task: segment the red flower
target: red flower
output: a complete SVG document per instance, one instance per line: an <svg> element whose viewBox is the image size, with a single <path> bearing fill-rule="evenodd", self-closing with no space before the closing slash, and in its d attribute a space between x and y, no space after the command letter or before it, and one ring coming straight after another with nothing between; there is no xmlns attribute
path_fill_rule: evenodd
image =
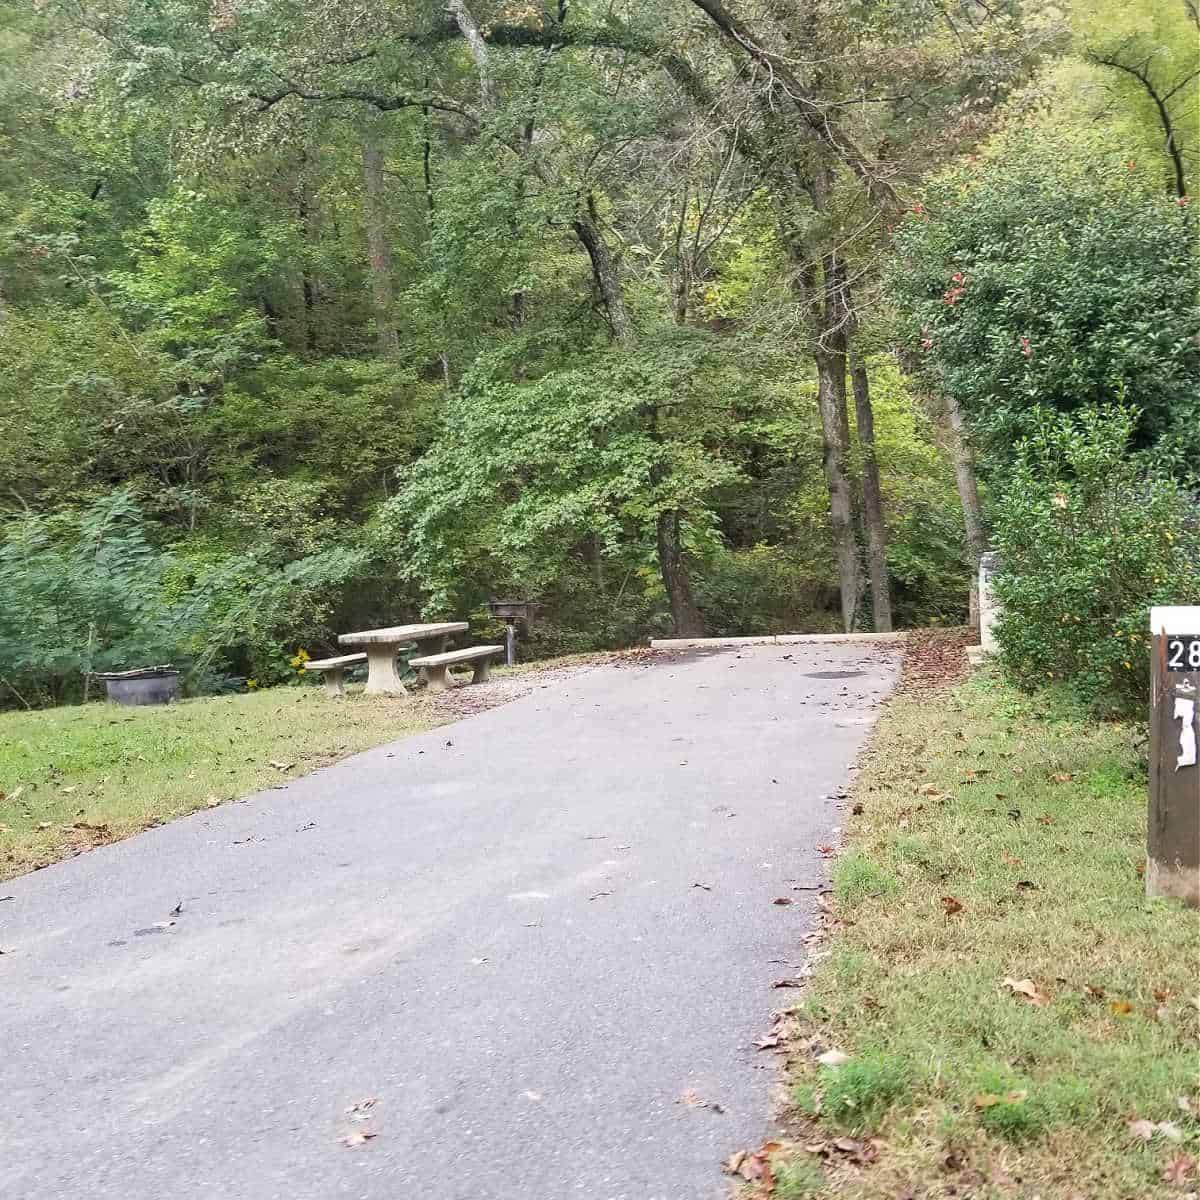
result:
<svg viewBox="0 0 1200 1200"><path fill-rule="evenodd" d="M927 338L923 338L920 343L922 349L927 351L931 349L933 345L932 339Z"/></svg>
<svg viewBox="0 0 1200 1200"><path fill-rule="evenodd" d="M918 202L913 205L911 210L914 214L923 215L925 210L921 203Z"/></svg>
<svg viewBox="0 0 1200 1200"><path fill-rule="evenodd" d="M965 282L965 278L962 272L956 272L952 277L953 283L960 283L960 284Z"/></svg>
<svg viewBox="0 0 1200 1200"><path fill-rule="evenodd" d="M1022 336L1020 340L1022 352L1026 357L1030 356L1032 352L1030 338Z"/></svg>
<svg viewBox="0 0 1200 1200"><path fill-rule="evenodd" d="M1187 207L1190 203L1190 198L1185 195L1178 198L1176 202L1179 207Z"/></svg>
<svg viewBox="0 0 1200 1200"><path fill-rule="evenodd" d="M950 306L955 306L963 292L963 287L956 286L946 291L943 296L944 303Z"/></svg>

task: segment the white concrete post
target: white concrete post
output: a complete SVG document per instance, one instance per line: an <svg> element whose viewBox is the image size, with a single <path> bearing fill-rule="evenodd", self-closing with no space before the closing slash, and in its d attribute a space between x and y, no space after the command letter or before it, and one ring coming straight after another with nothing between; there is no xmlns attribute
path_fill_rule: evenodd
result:
<svg viewBox="0 0 1200 1200"><path fill-rule="evenodd" d="M999 616L999 609L994 593L993 578L997 570L998 558L994 552L987 552L981 556L979 566L978 596L980 634L980 643L983 654L993 653L997 650L994 628Z"/></svg>

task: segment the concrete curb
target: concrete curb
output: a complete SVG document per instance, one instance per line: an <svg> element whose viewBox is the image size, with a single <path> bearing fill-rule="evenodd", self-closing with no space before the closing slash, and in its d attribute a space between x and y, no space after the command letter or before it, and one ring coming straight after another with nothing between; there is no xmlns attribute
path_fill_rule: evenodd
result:
<svg viewBox="0 0 1200 1200"><path fill-rule="evenodd" d="M884 633L830 634L798 634L733 637L670 639L652 639L649 646L653 649L674 649L720 647L732 647L752 645L785 645L815 643L894 643L903 641L905 634L901 632Z"/></svg>

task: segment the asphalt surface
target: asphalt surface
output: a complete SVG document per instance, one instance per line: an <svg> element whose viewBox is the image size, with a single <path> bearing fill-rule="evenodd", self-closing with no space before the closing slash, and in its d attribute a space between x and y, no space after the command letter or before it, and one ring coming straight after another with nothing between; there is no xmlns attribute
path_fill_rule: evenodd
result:
<svg viewBox="0 0 1200 1200"><path fill-rule="evenodd" d="M456 724L382 747L246 801L203 812L0 886L0 1025L0 1194L18 1200L331 1200L706 1200L728 1194L719 1162L771 1133L776 1061L751 1046L783 998L770 982L795 972L816 893L790 890L828 877L816 846L834 840L843 812L834 798L898 669L895 651L849 644L699 652L646 666L598 666ZM339 1139L355 1131L377 1135L352 1146Z"/></svg>

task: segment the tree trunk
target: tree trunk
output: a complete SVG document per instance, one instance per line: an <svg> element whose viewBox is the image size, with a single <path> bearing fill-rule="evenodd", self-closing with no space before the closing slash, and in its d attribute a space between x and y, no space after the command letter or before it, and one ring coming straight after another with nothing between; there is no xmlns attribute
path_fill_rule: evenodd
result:
<svg viewBox="0 0 1200 1200"><path fill-rule="evenodd" d="M886 533L868 376L864 362L851 350L850 355L850 374L856 414L857 435L863 462L863 510L868 546L868 569L870 580L874 626L876 632L889 632L893 629L890 590L886 559Z"/></svg>
<svg viewBox="0 0 1200 1200"><path fill-rule="evenodd" d="M680 532L681 513L676 509L664 509L656 519L656 535L660 570L671 610L675 635L682 637L704 636L703 620L696 605L689 571L682 547ZM619 270L597 226L588 217L578 216L572 225L589 255L596 285L607 313L615 341L624 346L632 346L636 337L624 305ZM657 408L649 408L646 413L651 435L656 442L660 440ZM667 466L658 466L652 471L651 482L657 485L670 476Z"/></svg>
<svg viewBox="0 0 1200 1200"><path fill-rule="evenodd" d="M704 625L695 601L689 571L683 553L680 534L680 513L674 509L661 512L657 520L657 544L661 571L670 604L675 635L679 637L703 637Z"/></svg>
<svg viewBox="0 0 1200 1200"><path fill-rule="evenodd" d="M839 575L843 628L849 633L854 627L859 591L859 560L854 528L852 491L848 468L848 449L843 433L846 404L846 357L844 345L837 345L838 338L833 337L834 346L830 348L818 345L814 353L818 374L818 400L823 436L823 465L830 502L830 520Z"/></svg>
<svg viewBox="0 0 1200 1200"><path fill-rule="evenodd" d="M956 398L948 392L942 394L947 421L950 446L963 513L967 540L975 563L987 549L987 536L983 520L974 464L962 410Z"/></svg>
<svg viewBox="0 0 1200 1200"><path fill-rule="evenodd" d="M607 314L614 338L618 343L629 344L633 341L633 329L625 308L618 270L615 262L598 228L587 217L579 216L573 221L573 228L588 253L597 289Z"/></svg>
<svg viewBox="0 0 1200 1200"><path fill-rule="evenodd" d="M393 261L388 225L383 151L376 130L367 130L362 143L362 168L364 187L364 211L369 265L374 303L378 350L382 357L395 357L399 349L399 340L393 317L394 298L392 281Z"/></svg>

